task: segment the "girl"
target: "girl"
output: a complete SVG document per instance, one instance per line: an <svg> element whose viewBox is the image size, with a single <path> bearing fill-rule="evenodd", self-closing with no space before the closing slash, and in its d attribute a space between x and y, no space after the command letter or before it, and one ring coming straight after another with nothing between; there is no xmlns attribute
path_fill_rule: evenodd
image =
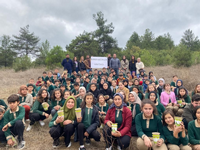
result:
<svg viewBox="0 0 200 150"><path fill-rule="evenodd" d="M104 122L106 126L104 128L103 133L106 144L106 150L111 150L112 148L112 144L111 146L113 140L117 140L118 148L118 150L121 149L126 148L129 146L131 137L131 132L132 116L131 112L126 106L126 104L123 97L120 93L116 93L114 96L114 101L112 105L109 108L107 112L106 117ZM113 132L111 132L112 130L112 125L113 123L117 123L117 131Z"/></svg>
<svg viewBox="0 0 200 150"><path fill-rule="evenodd" d="M27 93L27 89L28 90L26 85L21 85L19 91L17 95L19 96L20 103L19 106L23 106L25 109L25 120L28 121L29 117L30 108L32 107L33 103L33 99L32 95Z"/></svg>
<svg viewBox="0 0 200 150"><path fill-rule="evenodd" d="M185 129L184 125L182 122L180 126L176 126L175 123L174 114L172 110L168 109L163 113L163 132L166 138L167 142L167 146L169 150L191 150L191 147L188 146L188 140Z"/></svg>
<svg viewBox="0 0 200 150"><path fill-rule="evenodd" d="M159 95L159 97L164 90L164 88L165 80L162 78L160 78L158 81L159 85L158 84L157 90Z"/></svg>
<svg viewBox="0 0 200 150"><path fill-rule="evenodd" d="M152 71L150 71L149 74L149 80L152 75L156 81L156 77L154 76Z"/></svg>
<svg viewBox="0 0 200 150"><path fill-rule="evenodd" d="M142 92L140 91L138 87L133 87L132 90L133 91L137 94L141 101L142 100L143 100L144 97Z"/></svg>
<svg viewBox="0 0 200 150"><path fill-rule="evenodd" d="M91 92L94 96L95 99L94 100L95 105L97 102L97 98L100 93L98 89L97 88L96 84L95 83L91 83L90 85L90 89L89 92Z"/></svg>
<svg viewBox="0 0 200 150"><path fill-rule="evenodd" d="M153 82L157 85L158 85L158 81L156 80L155 80L154 76L151 76L149 77L152 84Z"/></svg>
<svg viewBox="0 0 200 150"><path fill-rule="evenodd" d="M128 79L124 79L123 82L124 85L127 89L128 87Z"/></svg>
<svg viewBox="0 0 200 150"><path fill-rule="evenodd" d="M121 63L121 68L126 74L129 69L129 61L127 60L125 54L122 58Z"/></svg>
<svg viewBox="0 0 200 150"><path fill-rule="evenodd" d="M133 87L138 87L141 92L143 91L143 87L138 83L140 82L139 79L134 79Z"/></svg>
<svg viewBox="0 0 200 150"><path fill-rule="evenodd" d="M183 87L179 87L179 92L177 97L177 101L181 101L181 103L178 103L179 107L177 114L177 116L182 116L183 110L186 105L191 103L191 100L186 89Z"/></svg>
<svg viewBox="0 0 200 150"><path fill-rule="evenodd" d="M35 121L39 121L40 125L43 126L46 124L42 121L47 118L48 118L51 112L51 109L48 103L47 104L48 100L48 96L47 91L46 89L41 89L38 93L37 98L33 105L33 107L32 107L29 115L30 123L27 129L27 131L30 131L31 130L33 125L34 125ZM43 106L42 105L43 102L46 102L46 106L48 107L48 110L44 110Z"/></svg>
<svg viewBox="0 0 200 150"><path fill-rule="evenodd" d="M183 86L183 81L179 79L178 79L176 83L176 89L175 87L174 92L177 98L178 95L179 89L179 87Z"/></svg>
<svg viewBox="0 0 200 150"><path fill-rule="evenodd" d="M199 135L200 131L200 106L197 106L195 109L194 113L197 119L189 122L188 126L188 130L189 142L192 146L193 150L199 150L200 148L200 142L199 144L200 138L200 133Z"/></svg>
<svg viewBox="0 0 200 150"><path fill-rule="evenodd" d="M145 99L148 99L149 95L149 93L153 91L157 93L158 102L160 102L159 93L158 95L156 87L151 84L149 84L146 91L145 95Z"/></svg>
<svg viewBox="0 0 200 150"><path fill-rule="evenodd" d="M131 60L129 62L129 69L131 73L132 76L133 73L133 71L136 76L136 64L137 60L136 62L135 57L133 54L131 57Z"/></svg>
<svg viewBox="0 0 200 150"><path fill-rule="evenodd" d="M126 99L123 100L127 103L128 101L129 89L125 87L122 81L120 81L118 85L119 87L116 91L117 94L119 91L124 91L125 95L126 95Z"/></svg>
<svg viewBox="0 0 200 150"><path fill-rule="evenodd" d="M133 91L129 93L129 99L128 106L132 107L131 108L132 116L133 120L132 118L132 123L131 132L132 136L137 136L137 133L135 123L135 118L137 114L141 113L140 108L141 104L141 100L140 99L135 92L134 93Z"/></svg>
<svg viewBox="0 0 200 150"><path fill-rule="evenodd" d="M55 89L52 94L51 99L51 108L52 108L51 112L52 118L60 108L64 105L65 101L65 99L63 99L63 95L61 89Z"/></svg>
<svg viewBox="0 0 200 150"><path fill-rule="evenodd" d="M5 110L1 105L0 107L0 140L1 142L5 142L5 144L7 140L6 139L4 132L3 133L2 129L4 126L4 116Z"/></svg>
<svg viewBox="0 0 200 150"><path fill-rule="evenodd" d="M77 99L77 104L76 108L80 108L82 102L86 94L86 90L85 87L80 87L79 90L79 97Z"/></svg>
<svg viewBox="0 0 200 150"><path fill-rule="evenodd" d="M105 80L101 78L99 85L99 90L103 89L103 85L105 82Z"/></svg>
<svg viewBox="0 0 200 150"><path fill-rule="evenodd" d="M106 101L107 103L108 100L113 98L113 93L110 88L107 87L109 86L108 83L104 83L103 85L103 89L101 90L100 91L101 94L103 94Z"/></svg>
<svg viewBox="0 0 200 150"><path fill-rule="evenodd" d="M168 108L173 110L174 114L176 114L178 110L178 107L176 99L174 92L171 91L171 88L169 83L167 83L164 85L164 89L165 91L161 93L160 99L161 105L162 103L164 107Z"/></svg>
<svg viewBox="0 0 200 150"><path fill-rule="evenodd" d="M160 103L158 103L157 98L157 93L153 91L149 93L149 97L148 97L153 103L154 101L154 103L156 106L158 113L158 115L161 119L162 117L162 115L165 110L165 107Z"/></svg>
<svg viewBox="0 0 200 150"><path fill-rule="evenodd" d="M194 91L192 92L192 96L195 94L200 94L200 84L197 84Z"/></svg>
<svg viewBox="0 0 200 150"><path fill-rule="evenodd" d="M61 137L63 135L65 137L64 141L67 148L68 146L68 149L71 145L70 139L72 135L73 135L75 130L75 126L74 122L76 118L75 110L76 106L76 100L73 96L69 96L66 100L63 107L64 115L64 117L58 116L58 114L56 113L49 124L50 129L51 128L49 132L54 141L53 144L53 148L57 148L55 147L59 146L59 137Z"/></svg>
<svg viewBox="0 0 200 150"><path fill-rule="evenodd" d="M117 82L116 80L112 80L112 86L110 87L112 92L113 92L113 96L115 94L117 89L118 89Z"/></svg>
<svg viewBox="0 0 200 150"><path fill-rule="evenodd" d="M79 69L79 65L80 67L78 60L77 62L77 57L74 57L73 62L73 71L76 71L78 74Z"/></svg>
<svg viewBox="0 0 200 150"><path fill-rule="evenodd" d="M141 113L136 116L136 121L135 119L137 133L140 138L137 139L137 148L140 150L146 150L150 149L157 150L167 150L167 148L164 142L165 139L163 133L162 129L163 127L161 120L159 116L157 116L157 110L155 105L151 100L145 99L147 100L143 100L141 107L142 113ZM155 145L152 137L152 133L154 132L159 132L160 134L160 138L157 142Z"/></svg>
<svg viewBox="0 0 200 150"><path fill-rule="evenodd" d="M104 123L105 117L108 110L109 106L106 102L103 94L99 94L98 99L98 103L95 105L98 107L99 111L100 124ZM101 126L102 128L102 125Z"/></svg>
<svg viewBox="0 0 200 150"><path fill-rule="evenodd" d="M94 101L94 97L92 93L90 92L85 95L84 100L81 105L81 118L77 118L78 126L77 125L78 136L80 144L80 146L79 150L85 150L85 148L83 142L84 137L86 137L86 144L90 145L90 138L94 138L95 141L100 141L101 136L100 133L96 130L98 125L99 125L99 114L97 106L95 106Z"/></svg>
<svg viewBox="0 0 200 150"><path fill-rule="evenodd" d="M64 98L65 100L70 96L72 95L71 91L65 91L64 94Z"/></svg>

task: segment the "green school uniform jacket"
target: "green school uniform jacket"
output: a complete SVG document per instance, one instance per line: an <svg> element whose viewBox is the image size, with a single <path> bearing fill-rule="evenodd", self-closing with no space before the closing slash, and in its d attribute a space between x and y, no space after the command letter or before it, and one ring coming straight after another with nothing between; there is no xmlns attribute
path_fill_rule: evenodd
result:
<svg viewBox="0 0 200 150"><path fill-rule="evenodd" d="M77 99L77 108L80 108L81 102L82 104L83 98L82 100L79 96Z"/></svg>
<svg viewBox="0 0 200 150"><path fill-rule="evenodd" d="M62 107L63 107L64 103L65 103L65 99L61 99L60 101L55 100L51 100L51 108L53 108L58 105Z"/></svg>
<svg viewBox="0 0 200 150"><path fill-rule="evenodd" d="M30 113L37 113L44 116L45 114L42 104L43 103L41 103L37 100L36 100L33 105L31 109Z"/></svg>
<svg viewBox="0 0 200 150"><path fill-rule="evenodd" d="M149 93L145 93L145 99L148 99ZM160 97L158 93L157 94L157 98L159 103L160 103Z"/></svg>
<svg viewBox="0 0 200 150"><path fill-rule="evenodd" d="M93 108L89 108L85 107L85 111L84 118L82 122L84 125L85 129L87 129L91 124L92 118Z"/></svg>
<svg viewBox="0 0 200 150"><path fill-rule="evenodd" d="M0 99L0 106L3 106L5 110L7 110L7 106L5 102L3 101L5 100Z"/></svg>
<svg viewBox="0 0 200 150"><path fill-rule="evenodd" d="M158 81L157 80L153 81L151 79L151 83L154 82L155 82L156 85L158 85Z"/></svg>
<svg viewBox="0 0 200 150"><path fill-rule="evenodd" d="M72 76L70 77L72 82L74 83L76 78L74 75L70 75Z"/></svg>
<svg viewBox="0 0 200 150"><path fill-rule="evenodd" d="M173 80L170 84L170 86L176 87L176 84Z"/></svg>
<svg viewBox="0 0 200 150"><path fill-rule="evenodd" d="M165 108L161 103L157 102L156 107L158 112L158 116L161 118L162 118L162 115L165 110Z"/></svg>
<svg viewBox="0 0 200 150"><path fill-rule="evenodd" d="M71 90L72 94L76 95L79 94L79 91L76 91L74 88Z"/></svg>
<svg viewBox="0 0 200 150"><path fill-rule="evenodd" d="M138 135L138 136L142 138L145 135L149 137L152 137L152 132L159 132L160 134L160 139L161 137L164 141L165 139L165 138L163 134L163 127L160 117L156 115L152 115L152 118L148 120L143 114L144 113L141 113L137 115L135 120L136 128Z"/></svg>
<svg viewBox="0 0 200 150"><path fill-rule="evenodd" d="M10 127L12 127L15 123L17 120L22 120L24 123L25 109L25 108L21 106L18 106L16 112L13 112L9 109L5 112L4 117L4 126L7 125ZM11 139L12 137L12 135L9 128L8 127L7 131L4 132L5 135L7 140Z"/></svg>
<svg viewBox="0 0 200 150"><path fill-rule="evenodd" d="M49 76L43 77L42 75L42 79L45 83L47 81L48 77Z"/></svg>
<svg viewBox="0 0 200 150"><path fill-rule="evenodd" d="M143 93L143 88L140 84L139 86L139 90ZM136 87L134 84L131 89L131 91L133 91L133 87Z"/></svg>
<svg viewBox="0 0 200 150"><path fill-rule="evenodd" d="M54 86L52 85L50 85L47 90L50 94L51 92L52 91L54 90Z"/></svg>
<svg viewBox="0 0 200 150"><path fill-rule="evenodd" d="M137 115L141 113L140 106L139 104L134 104L136 105L135 109L136 113L134 118L132 120L132 125L136 124L135 123L135 121L136 115ZM128 106L132 107L131 108L131 113L133 110L134 105L129 103L128 102Z"/></svg>
<svg viewBox="0 0 200 150"><path fill-rule="evenodd" d="M117 128L121 128L120 127L123 121L122 112L123 111L119 111L119 115L117 117L118 110L116 110L115 113L115 123L117 123Z"/></svg>
<svg viewBox="0 0 200 150"><path fill-rule="evenodd" d="M96 105L98 108L100 112L104 112L107 113L109 106L105 101L105 104L104 105L100 105L98 102Z"/></svg>
<svg viewBox="0 0 200 150"><path fill-rule="evenodd" d="M187 95L187 97L181 100L184 102L188 104L192 103L191 102L191 99L189 95ZM178 96L176 99L177 100L179 100ZM183 105L185 106L182 106L183 109L186 105Z"/></svg>
<svg viewBox="0 0 200 150"><path fill-rule="evenodd" d="M192 120L194 121L189 122L188 126L188 130L189 142L190 144L195 145L200 144L200 126L197 122L197 120Z"/></svg>
<svg viewBox="0 0 200 150"><path fill-rule="evenodd" d="M142 93L138 93L138 96L142 101L143 99Z"/></svg>
<svg viewBox="0 0 200 150"><path fill-rule="evenodd" d="M73 85L71 83L68 87L67 83L65 86L66 86L66 90L71 91L73 90Z"/></svg>
<svg viewBox="0 0 200 150"><path fill-rule="evenodd" d="M163 126L163 132L168 144L173 144L178 146L182 144L183 146L188 145L188 141L187 134L183 139L182 135L182 133L181 131L178 135L179 138L175 138L173 135L173 130L168 126Z"/></svg>
<svg viewBox="0 0 200 150"><path fill-rule="evenodd" d="M1 131L4 126L4 117L2 117L2 119L0 121L0 129Z"/></svg>

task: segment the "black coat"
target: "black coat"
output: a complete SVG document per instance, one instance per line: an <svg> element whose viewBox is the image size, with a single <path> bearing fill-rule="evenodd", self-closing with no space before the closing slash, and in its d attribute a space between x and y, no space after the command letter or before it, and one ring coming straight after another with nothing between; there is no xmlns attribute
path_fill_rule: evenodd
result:
<svg viewBox="0 0 200 150"><path fill-rule="evenodd" d="M106 91L105 89L100 90L100 94L103 94L105 97L105 95L109 95L109 99L112 99L113 97L113 93L109 87Z"/></svg>
<svg viewBox="0 0 200 150"><path fill-rule="evenodd" d="M73 66L72 71L76 71L76 64L74 60L73 62ZM78 66L79 69L79 62L77 60Z"/></svg>
<svg viewBox="0 0 200 150"><path fill-rule="evenodd" d="M135 71L135 73L137 68L136 67L137 60L136 62L135 60L133 64L131 59L129 62L129 70L131 71Z"/></svg>
<svg viewBox="0 0 200 150"><path fill-rule="evenodd" d="M94 95L95 99L95 105L97 103L97 99L99 94L100 94L100 92L97 88L95 91L92 91L90 88L89 92L90 92Z"/></svg>
<svg viewBox="0 0 200 150"><path fill-rule="evenodd" d="M86 70L86 66L85 66L84 62L79 62L79 69L80 71L85 70Z"/></svg>

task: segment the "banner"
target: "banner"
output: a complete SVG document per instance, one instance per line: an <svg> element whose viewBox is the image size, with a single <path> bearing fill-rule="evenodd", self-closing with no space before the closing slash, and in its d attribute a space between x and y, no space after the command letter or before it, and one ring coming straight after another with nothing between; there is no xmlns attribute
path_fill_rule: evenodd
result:
<svg viewBox="0 0 200 150"><path fill-rule="evenodd" d="M91 57L91 68L103 68L103 67L107 68L108 66L108 61L107 57Z"/></svg>

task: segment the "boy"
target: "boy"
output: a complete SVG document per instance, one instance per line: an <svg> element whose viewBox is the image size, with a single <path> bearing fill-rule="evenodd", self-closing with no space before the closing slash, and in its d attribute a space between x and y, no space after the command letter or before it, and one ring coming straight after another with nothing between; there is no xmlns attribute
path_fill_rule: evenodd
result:
<svg viewBox="0 0 200 150"><path fill-rule="evenodd" d="M33 84L34 88L33 91L36 90L37 87L36 86L34 83L34 79L32 78L28 81L30 82L26 85L31 84Z"/></svg>
<svg viewBox="0 0 200 150"><path fill-rule="evenodd" d="M153 81L156 85L158 85L158 81L156 80L155 80L154 76L150 76L150 80L152 84Z"/></svg>
<svg viewBox="0 0 200 150"><path fill-rule="evenodd" d="M92 70L90 70L89 73L88 77L91 79L93 78ZM95 70L96 70L96 69L95 68Z"/></svg>
<svg viewBox="0 0 200 150"><path fill-rule="evenodd" d="M73 71L71 77L71 81L73 84L76 78L76 74L77 75L76 71Z"/></svg>
<svg viewBox="0 0 200 150"><path fill-rule="evenodd" d="M37 87L42 85L43 83L44 85L44 80L43 82L42 77L38 77L38 82L37 80L36 85Z"/></svg>
<svg viewBox="0 0 200 150"><path fill-rule="evenodd" d="M2 107L0 107L0 140L3 144L3 141L5 143L6 142L6 138L4 132L3 133L2 129L4 125L4 117L5 109Z"/></svg>
<svg viewBox="0 0 200 150"><path fill-rule="evenodd" d="M32 95L34 102L36 99L36 94L33 90L34 86L33 88L33 84L28 84L27 87L28 90L27 93Z"/></svg>
<svg viewBox="0 0 200 150"><path fill-rule="evenodd" d="M119 78L117 80L117 86L119 82L122 81L122 83L125 78L123 77L123 73L120 72L119 74Z"/></svg>
<svg viewBox="0 0 200 150"><path fill-rule="evenodd" d="M50 79L52 81L53 78L51 70L50 72L49 70L48 75L46 79L46 81Z"/></svg>
<svg viewBox="0 0 200 150"><path fill-rule="evenodd" d="M55 80L59 79L57 77L57 73L53 73L53 76L52 83L55 84Z"/></svg>
<svg viewBox="0 0 200 150"><path fill-rule="evenodd" d="M89 77L88 77L86 77L83 85L86 89L87 87L88 83L89 85L90 79Z"/></svg>
<svg viewBox="0 0 200 150"><path fill-rule="evenodd" d="M62 78L62 84L65 85L66 85L67 73L64 73L63 77Z"/></svg>
<svg viewBox="0 0 200 150"><path fill-rule="evenodd" d="M79 90L80 84L76 82L74 83L74 87L71 91L75 98L77 98L79 95Z"/></svg>
<svg viewBox="0 0 200 150"><path fill-rule="evenodd" d="M144 83L143 84L143 88L144 92L143 90L144 94L147 88L150 83L149 79L146 79Z"/></svg>
<svg viewBox="0 0 200 150"><path fill-rule="evenodd" d="M116 91L118 88L117 83L116 85L117 81L116 80L112 80L112 86L110 87L112 92L113 92L113 96L116 92Z"/></svg>
<svg viewBox="0 0 200 150"><path fill-rule="evenodd" d="M66 79L66 83L65 87L66 85L66 90L70 91L74 88L73 87L71 83L71 79L69 78L68 78Z"/></svg>
<svg viewBox="0 0 200 150"><path fill-rule="evenodd" d="M173 80L170 85L172 90L173 92L176 87L176 83L178 79L178 77L179 76L175 75L173 76Z"/></svg>
<svg viewBox="0 0 200 150"><path fill-rule="evenodd" d="M64 93L66 90L65 85L61 84L60 87L61 90L63 94L64 94Z"/></svg>
<svg viewBox="0 0 200 150"><path fill-rule="evenodd" d="M131 90L133 86L133 80L128 80L128 88L131 93Z"/></svg>
<svg viewBox="0 0 200 150"><path fill-rule="evenodd" d="M55 82L54 87L54 89L59 88L60 80L58 79L53 82Z"/></svg>
<svg viewBox="0 0 200 150"><path fill-rule="evenodd" d="M20 102L19 97L18 95L14 94L13 94L9 96L7 100L10 109L6 111L5 115L4 116L4 126L2 130L3 132L4 130L7 141L7 144L11 146L14 145L13 136L14 135L18 135L18 149L23 149L25 146L25 142L23 138L24 126L24 120L25 112L25 108L21 106L18 106Z"/></svg>
<svg viewBox="0 0 200 150"><path fill-rule="evenodd" d="M51 80L49 78L47 81L47 90L50 94L50 97L54 89L54 87Z"/></svg>
<svg viewBox="0 0 200 150"><path fill-rule="evenodd" d="M107 69L105 67L102 69L102 73L105 74L106 74L106 76L110 75L107 73Z"/></svg>
<svg viewBox="0 0 200 150"><path fill-rule="evenodd" d="M42 79L46 84L47 75L48 74L44 71L43 74Z"/></svg>
<svg viewBox="0 0 200 150"><path fill-rule="evenodd" d="M56 68L54 71L54 73L57 73L57 79L61 78L60 77L60 74L58 69Z"/></svg>

